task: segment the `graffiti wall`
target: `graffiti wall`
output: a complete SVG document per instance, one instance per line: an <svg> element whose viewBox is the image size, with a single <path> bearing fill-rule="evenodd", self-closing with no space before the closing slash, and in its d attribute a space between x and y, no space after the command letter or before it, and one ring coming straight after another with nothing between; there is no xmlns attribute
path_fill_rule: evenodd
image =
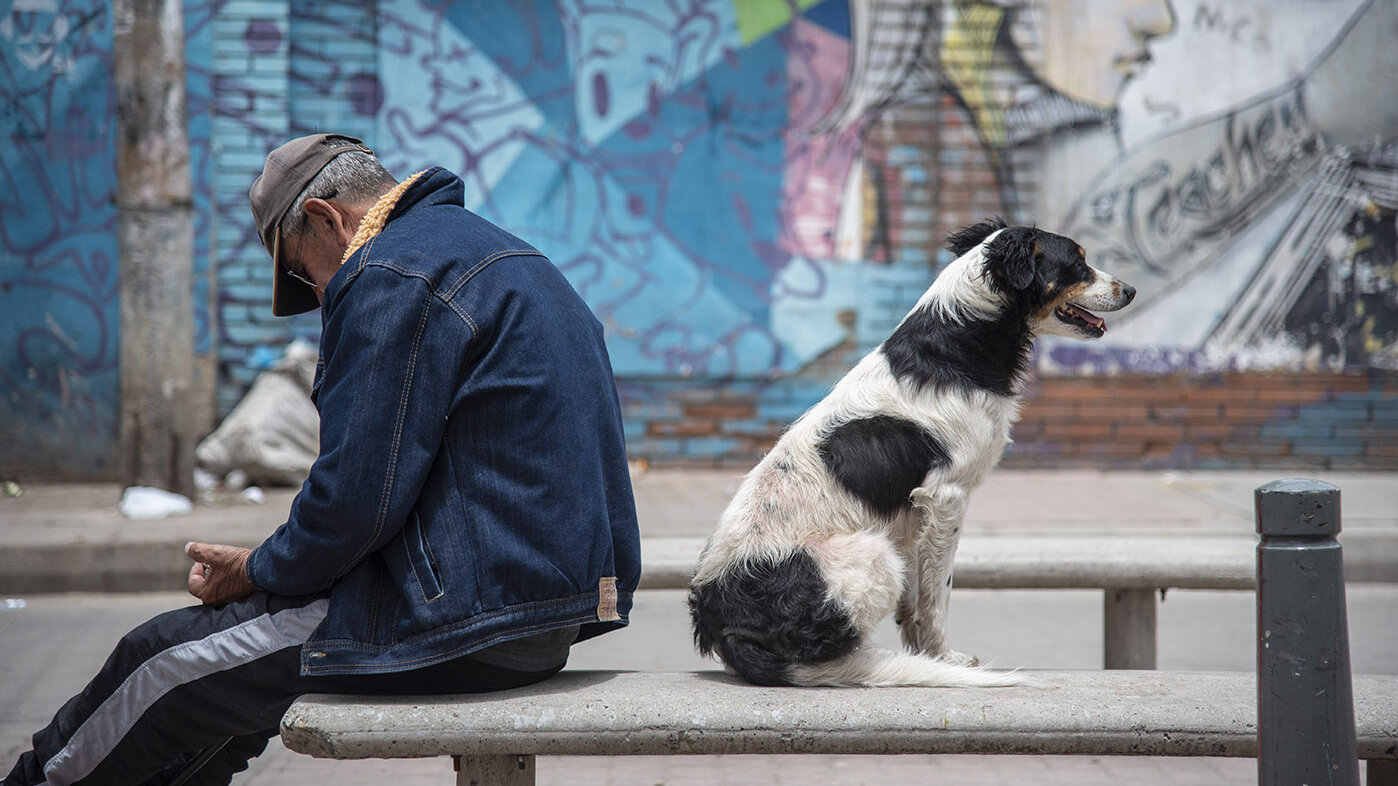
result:
<svg viewBox="0 0 1398 786"><path fill-rule="evenodd" d="M0 409L6 416L0 428L6 453L71 451L73 445L90 445L91 452L80 451L74 460L88 466L103 464L116 436L116 397L119 317L114 164L115 128L109 90L112 31L106 3L95 0L13 0L0 16L0 262Z"/></svg>
<svg viewBox="0 0 1398 786"><path fill-rule="evenodd" d="M468 185L468 206L540 247L560 266L606 324L617 374L716 377L764 376L797 369L848 332L834 322L799 324L790 314L841 296L831 292L842 273L830 269L841 190L857 150L857 133L813 136L846 88L850 54L848 6L843 1L626 3L561 0L556 3L434 3L417 0L381 0L378 29L383 102L378 112L377 149L394 171L407 172L436 162L461 174Z"/></svg>
<svg viewBox="0 0 1398 786"><path fill-rule="evenodd" d="M1206 0L1048 0L1036 3L823 2L791 11L786 3L695 3L661 12L644 3L497 4L489 14L454 3L384 0L379 6L380 82L377 145L401 171L435 160L467 175L474 208L546 248L608 323L619 374L722 378L789 375L848 337L847 315L893 252L880 252L880 238L916 231L915 222L998 213L1079 236L1101 265L1135 282L1142 296L1097 345L1048 341L1038 359L1044 370L1091 373L1272 369L1331 370L1398 367L1398 308L1393 247L1398 136L1398 98L1383 82L1398 66L1389 36L1398 31L1398 5L1380 0L1210 2ZM974 131L972 145L953 137L927 171L905 143L871 141L870 124L913 105L950 98L954 106L936 119ZM955 194L958 166L971 169L968 204L934 201L931 215L897 209L922 182Z"/></svg>
<svg viewBox="0 0 1398 786"><path fill-rule="evenodd" d="M117 430L120 322L115 159L116 125L112 87L112 24L110 3L91 0L13 0L0 8L0 249L0 461L11 472L41 466L50 476L81 477L111 475ZM207 23L213 4L190 4L186 9L189 137L196 208L194 313L196 336L196 386L212 389L213 312L210 308L210 140Z"/></svg>
<svg viewBox="0 0 1398 786"><path fill-rule="evenodd" d="M1075 235L1099 265L1132 282L1142 294L1099 343L1045 342L1035 359L1046 376L1272 369L1325 372L1398 369L1398 95L1388 83L1398 67L1398 4L1388 0L783 0L499 0L187 0L188 104L196 199L196 321L199 352L217 360L217 408L225 413L291 339L318 336L315 315L283 320L270 316L270 265L248 221L246 191L270 147L301 133L339 130L365 138L400 176L439 163L466 179L470 207L545 250L604 321L636 448L684 453L702 402L736 396L740 403L707 411L755 451L860 353L884 336L946 259L936 251L945 232L994 213ZM0 451L5 459L46 455L77 473L110 470L117 406L119 328L110 8L93 0L0 0ZM719 454L737 445L710 440L697 449Z"/></svg>
<svg viewBox="0 0 1398 786"><path fill-rule="evenodd" d="M1398 367L1398 284L1394 248L1398 163L1398 94L1386 85L1398 70L1398 5L1388 0L1047 0L1041 3L955 2L921 8L934 21L926 41L905 46L895 63L917 65L943 76L933 88L889 84L888 69L867 68L854 82L869 92L855 108L912 103L940 91L951 97L996 170L999 193L985 205L1079 238L1099 264L1135 284L1141 293L1131 309L1113 320L1107 339L1089 346L1062 341L1049 343L1039 355L1043 369L1074 372L1281 369L1332 370ZM857 4L869 42L897 18L882 4Z"/></svg>

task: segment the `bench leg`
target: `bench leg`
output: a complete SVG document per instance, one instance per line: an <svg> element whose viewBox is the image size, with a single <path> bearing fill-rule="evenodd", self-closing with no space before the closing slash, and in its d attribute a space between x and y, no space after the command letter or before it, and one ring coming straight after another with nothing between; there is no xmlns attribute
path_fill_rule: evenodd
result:
<svg viewBox="0 0 1398 786"><path fill-rule="evenodd" d="M1156 602L1154 590L1110 590L1104 590L1104 665L1106 669L1139 669L1152 670L1156 668Z"/></svg>
<svg viewBox="0 0 1398 786"><path fill-rule="evenodd" d="M463 755L453 757L454 767L457 773L456 786L535 786L535 755L509 755L479 756Z"/></svg>
<svg viewBox="0 0 1398 786"><path fill-rule="evenodd" d="M1367 786L1398 786L1398 760L1385 760L1371 759L1366 761Z"/></svg>

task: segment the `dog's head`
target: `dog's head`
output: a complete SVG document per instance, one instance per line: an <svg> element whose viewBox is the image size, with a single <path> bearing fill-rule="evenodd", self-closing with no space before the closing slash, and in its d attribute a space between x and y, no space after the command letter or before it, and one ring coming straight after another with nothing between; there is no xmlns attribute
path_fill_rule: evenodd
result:
<svg viewBox="0 0 1398 786"><path fill-rule="evenodd" d="M1105 321L1093 311L1117 311L1131 302L1136 292L1133 287L1087 264L1085 250L1070 238L1031 227L1007 226L1003 220L995 219L968 227L947 237L947 247L959 258L978 247L983 265L982 276L992 292L1005 300L1008 306L1023 312L1034 335L1053 334L1082 339L1100 338L1107 330Z"/></svg>

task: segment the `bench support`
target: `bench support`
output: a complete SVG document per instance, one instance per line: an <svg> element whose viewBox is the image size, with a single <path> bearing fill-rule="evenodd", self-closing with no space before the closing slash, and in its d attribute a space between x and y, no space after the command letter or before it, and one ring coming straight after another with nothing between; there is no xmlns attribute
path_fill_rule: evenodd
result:
<svg viewBox="0 0 1398 786"><path fill-rule="evenodd" d="M457 773L456 786L535 786L535 755L453 755L453 765Z"/></svg>
<svg viewBox="0 0 1398 786"><path fill-rule="evenodd" d="M1104 590L1104 668L1109 669L1135 669L1156 670L1156 609L1155 589L1138 589L1116 590Z"/></svg>

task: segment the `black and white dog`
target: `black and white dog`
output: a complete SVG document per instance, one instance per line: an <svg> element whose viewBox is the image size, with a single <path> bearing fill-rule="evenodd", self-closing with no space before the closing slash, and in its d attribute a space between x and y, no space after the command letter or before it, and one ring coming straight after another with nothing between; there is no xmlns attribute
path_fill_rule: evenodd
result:
<svg viewBox="0 0 1398 786"><path fill-rule="evenodd" d="M1132 301L1135 289L1087 264L1083 248L1067 237L996 220L973 225L947 238L955 257L887 340L865 357L824 398L796 421L744 480L703 551L688 595L696 644L704 654L718 656L729 670L757 685L920 686L996 686L1017 683L1015 674L979 669L975 659L947 648L946 622L954 556L970 494L999 461L1017 412L1034 338L1047 333L1092 340L1106 333L1105 321L1088 310L1116 311ZM895 608L905 653L872 647L867 641L876 624Z"/></svg>

